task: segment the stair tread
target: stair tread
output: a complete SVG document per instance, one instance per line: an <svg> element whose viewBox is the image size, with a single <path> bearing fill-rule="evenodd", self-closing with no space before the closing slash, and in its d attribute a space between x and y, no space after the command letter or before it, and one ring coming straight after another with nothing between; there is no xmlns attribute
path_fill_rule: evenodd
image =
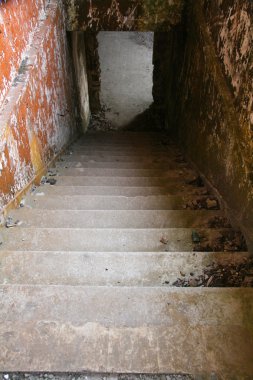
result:
<svg viewBox="0 0 253 380"><path fill-rule="evenodd" d="M63 155L60 162L71 162L75 161L90 162L113 162L118 163L123 162L137 163L135 162L144 163L151 163L149 164L156 163L177 163L177 161L181 162L181 159L176 158L178 156L172 157L166 154L164 155L154 156L149 154L143 155L133 155L135 154L116 156L118 155L102 154L98 154L90 155L83 153L77 153L73 150L73 154Z"/></svg>
<svg viewBox="0 0 253 380"><path fill-rule="evenodd" d="M174 151L170 152L166 149L153 151L149 149L128 149L122 150L118 149L114 150L108 150L102 151L104 150L96 149L96 150L91 147L90 149L85 149L81 147L78 147L74 149L75 155L80 155L89 157L91 159L94 157L102 157L100 158L110 157L114 159L119 159L122 157L143 157L143 159L150 159L151 156L158 160L165 159L170 155L171 159L176 159L179 153ZM64 157L72 156L72 150L68 153Z"/></svg>
<svg viewBox="0 0 253 380"><path fill-rule="evenodd" d="M66 176L62 175L56 177L57 182L55 186L63 185L82 186L117 186L132 187L130 186L139 187L146 187L144 186L152 187L159 186L157 187L165 186L165 187L175 183L182 184L186 184L186 180L182 176L178 177L148 177L150 176L144 177L145 176L140 177L110 176L70 176L72 175Z"/></svg>
<svg viewBox="0 0 253 380"><path fill-rule="evenodd" d="M183 169L172 169L168 170L154 169L135 169L119 168L121 169L115 168L57 168L56 171L57 174L55 178L62 175L65 176L87 176L96 177L96 176L107 177L157 177L174 178L183 177L186 182L188 176L194 179L196 175L193 170L187 169L181 168Z"/></svg>
<svg viewBox="0 0 253 380"><path fill-rule="evenodd" d="M45 250L56 251L54 250L85 251L134 251L138 252L147 251L151 251L164 252L165 250L172 251L193 251L195 246L192 240L192 228L148 228L140 229L102 228L24 228L20 227L2 231L2 244L0 250L36 250L41 251ZM207 240L211 241L221 236L220 232L228 231L231 229L198 229L199 233L206 236Z"/></svg>
<svg viewBox="0 0 253 380"><path fill-rule="evenodd" d="M141 254L134 252L95 252L40 251L0 251L0 284L60 285L123 286L171 286L178 278L183 279L191 278L192 279L204 274L204 270L210 270L210 266L231 265L245 264L250 256L247 252L166 252L159 253L155 252L142 252Z"/></svg>
<svg viewBox="0 0 253 380"><path fill-rule="evenodd" d="M253 371L252 352L253 341L251 321L253 317L253 289L206 289L115 287L44 286L1 285L0 290L2 295L1 299L0 318L6 322L0 325L0 334L1 346L5 348L0 353L0 363L3 371L42 372L76 372L80 371L105 372L164 373L199 373L203 371L215 371L232 376L251 375ZM179 354L184 352L188 355Z"/></svg>
<svg viewBox="0 0 253 380"><path fill-rule="evenodd" d="M18 220L22 222L22 227L48 227L52 228L63 227L84 227L89 228L94 227L114 227L129 228L176 227L189 227L193 228L198 227L207 227L215 217L222 217L223 212L218 210L142 210L66 210L51 210L45 209L42 213L40 209L21 208L10 213L14 221Z"/></svg>
<svg viewBox="0 0 253 380"><path fill-rule="evenodd" d="M58 170L61 168L78 168L85 169L83 168L92 169L108 169L113 170L111 169L132 170L181 170L183 166L179 163L173 161L169 162L154 162L156 163L149 162L143 163L125 162L121 162L115 161L109 162L90 160L86 161L78 160L74 161L67 160L56 163L56 169ZM184 167L189 168L185 164Z"/></svg>
<svg viewBox="0 0 253 380"><path fill-rule="evenodd" d="M187 186L182 183L171 183L166 186L129 186L95 186L81 185L77 186L73 185L59 185L59 182L57 186L53 186L46 184L37 188L33 193L34 195L44 193L50 195L90 195L129 196L129 197L134 196L162 195L166 194L169 195L185 193L190 194L206 194L206 190L202 188L198 188L190 186Z"/></svg>
<svg viewBox="0 0 253 380"><path fill-rule="evenodd" d="M47 209L58 209L95 210L103 209L104 210L111 210L109 209L118 210L138 210L145 209L150 210L154 209L159 210L181 209L185 208L190 198L191 201L198 200L199 198L208 200L210 196L203 196L193 195L189 197L181 195L164 195L136 196L132 197L113 195L114 196L106 195L58 195L50 194L50 196L33 196L27 197L26 206L34 208Z"/></svg>

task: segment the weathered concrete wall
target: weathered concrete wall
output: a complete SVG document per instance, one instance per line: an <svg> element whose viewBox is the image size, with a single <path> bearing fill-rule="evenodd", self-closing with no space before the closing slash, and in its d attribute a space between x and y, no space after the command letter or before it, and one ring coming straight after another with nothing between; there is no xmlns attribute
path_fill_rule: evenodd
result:
<svg viewBox="0 0 253 380"><path fill-rule="evenodd" d="M84 0L64 0L68 17L67 27L69 31L78 30L107 31L128 30L143 31L168 30L173 25L178 24L181 20L182 11L184 4L184 0L102 0L94 0L90 1Z"/></svg>
<svg viewBox="0 0 253 380"><path fill-rule="evenodd" d="M174 91L170 91L170 97L175 99L173 103L176 117L175 127L179 128L179 135L185 149L188 154L206 176L217 188L238 220L245 228L249 235L253 225L253 155L252 86L253 82L252 49L253 3L242 0L205 0L196 2L192 0L189 4L186 39L183 57L179 55L176 60L179 67L174 80ZM174 50L170 61L175 62L175 51L180 51L183 45L178 44L178 48Z"/></svg>
<svg viewBox="0 0 253 380"><path fill-rule="evenodd" d="M89 123L90 117L89 93L88 88L88 83L86 63L86 56L85 45L84 32L71 32L72 44L72 49L75 74L76 83L78 91L79 103L80 117L83 131L86 131Z"/></svg>
<svg viewBox="0 0 253 380"><path fill-rule="evenodd" d="M50 160L56 155L75 133L74 105L72 97L73 89L72 77L62 8L56 0L48 2L44 18L39 11L40 7L32 8L36 1L29 1L30 9L26 0L8 2L0 6L1 23L1 32L0 48L4 53L5 62L1 61L8 66L6 41L12 41L12 48L18 58L15 66L11 63L11 74L1 87L1 95L4 100L0 112L0 210L9 202L34 179L41 174ZM26 29L24 25L30 25L27 30L25 43L19 44L19 30ZM18 18L19 10L27 8L26 19ZM16 23L9 29L13 14L16 18ZM31 13L34 17L33 24L29 24ZM15 29L17 33L15 40Z"/></svg>
<svg viewBox="0 0 253 380"><path fill-rule="evenodd" d="M222 65L222 69L229 87L233 96L233 101L239 116L239 121L243 128L246 140L252 140L253 134L253 1L237 0L224 1L214 0L204 0L204 6L206 21L213 39L216 52Z"/></svg>

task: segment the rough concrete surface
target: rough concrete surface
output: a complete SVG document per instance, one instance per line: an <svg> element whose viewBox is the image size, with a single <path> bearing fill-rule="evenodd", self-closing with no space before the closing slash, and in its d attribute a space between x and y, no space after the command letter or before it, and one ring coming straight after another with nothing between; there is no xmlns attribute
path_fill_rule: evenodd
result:
<svg viewBox="0 0 253 380"><path fill-rule="evenodd" d="M160 50L167 49L167 53L171 58L164 76L164 81L168 72L171 79L167 87L171 91L168 97L170 103L174 103L175 114L173 125L187 154L218 190L225 201L233 217L243 227L253 253L253 179L252 172L253 162L252 158L253 136L253 101L252 97L253 69L252 53L253 27L253 2L241 0L214 0L196 1L189 1L187 21L187 30L186 39L181 33L172 33ZM168 107L168 117L171 118L171 108ZM169 71L172 66L174 71Z"/></svg>

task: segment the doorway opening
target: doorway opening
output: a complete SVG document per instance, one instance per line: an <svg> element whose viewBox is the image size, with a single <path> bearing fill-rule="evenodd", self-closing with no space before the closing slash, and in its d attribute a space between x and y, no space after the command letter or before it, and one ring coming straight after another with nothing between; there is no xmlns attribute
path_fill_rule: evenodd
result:
<svg viewBox="0 0 253 380"><path fill-rule="evenodd" d="M124 128L132 122L136 117L144 112L153 102L152 92L153 82L153 46L154 32L99 32L97 36L98 44L98 51L101 74L100 102L104 116L112 129L119 129Z"/></svg>

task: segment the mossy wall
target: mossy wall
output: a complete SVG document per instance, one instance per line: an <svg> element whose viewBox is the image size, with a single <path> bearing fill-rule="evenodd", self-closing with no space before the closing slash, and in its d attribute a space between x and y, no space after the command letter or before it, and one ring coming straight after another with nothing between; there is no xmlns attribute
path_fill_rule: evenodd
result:
<svg viewBox="0 0 253 380"><path fill-rule="evenodd" d="M187 154L197 165L202 172L218 190L225 200L232 213L243 226L248 237L252 236L253 224L253 89L252 43L253 9L253 3L245 0L191 0L188 4L185 29L173 39L176 48L172 51L170 60L171 66L177 62L177 67L173 74L169 76L168 85L169 90L167 107L168 113L168 126L176 132ZM171 50L171 42L167 45Z"/></svg>

